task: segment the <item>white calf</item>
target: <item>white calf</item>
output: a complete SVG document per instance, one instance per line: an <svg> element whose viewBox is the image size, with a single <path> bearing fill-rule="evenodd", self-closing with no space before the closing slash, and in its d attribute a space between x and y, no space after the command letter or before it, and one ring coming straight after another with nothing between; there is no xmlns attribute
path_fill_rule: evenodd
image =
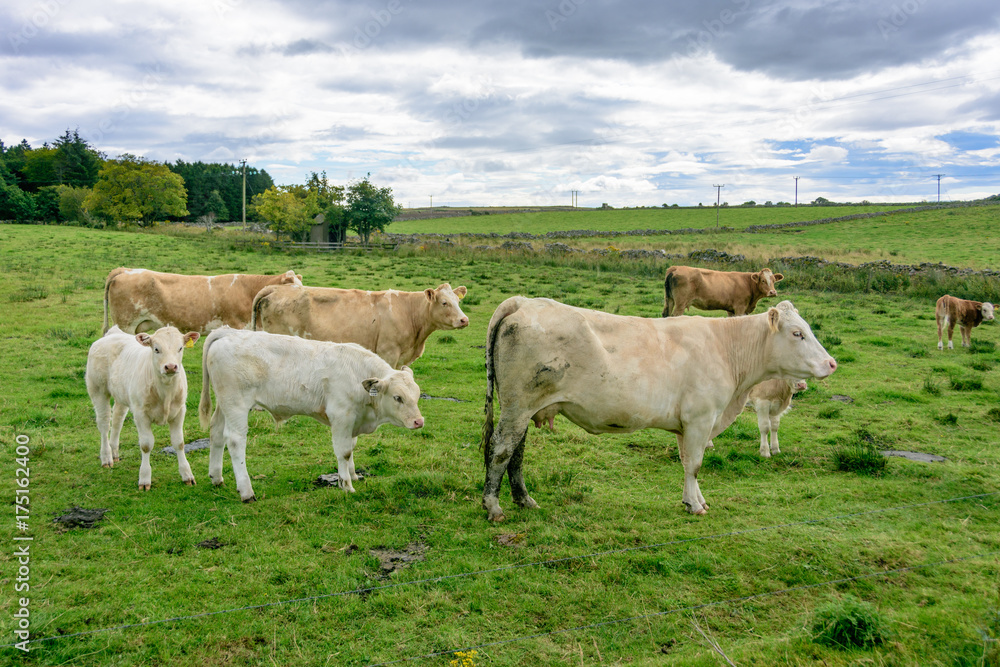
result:
<svg viewBox="0 0 1000 667"><path fill-rule="evenodd" d="M222 485L223 448L228 448L239 493L244 503L255 500L245 458L249 411L256 406L268 410L279 422L294 415L307 415L331 427L332 443L338 462L339 487L354 493L352 481L357 480L353 452L359 434L372 432L384 422L410 429L422 428L424 421L417 406L420 391L409 368L395 370L376 354L353 343L332 343L284 335L233 329L223 327L212 332L205 341L203 352L203 381L199 415L204 429L211 422L211 446L209 473L214 485ZM213 414L211 408L210 386L215 389L217 404Z"/></svg>
<svg viewBox="0 0 1000 667"><path fill-rule="evenodd" d="M768 459L773 454L780 453L778 437L778 430L781 418L790 408L792 395L807 388L806 380L792 380L772 379L761 383L752 388L748 397L748 403L752 403L757 413L758 425L761 438L759 455ZM770 445L768 445L768 432L770 432Z"/></svg>
<svg viewBox="0 0 1000 667"><path fill-rule="evenodd" d="M139 488L149 490L151 486L151 470L149 455L154 445L151 424L169 424L171 444L176 451L181 479L188 485L195 485L195 480L184 453L183 423L186 409L187 383L182 361L184 347L200 338L197 332L182 334L172 326L164 327L153 333L126 334L115 325L90 347L86 372L86 386L95 409L97 425L101 435L101 464L110 468L119 458L119 439L124 420L131 408L138 433L141 461L138 483Z"/></svg>

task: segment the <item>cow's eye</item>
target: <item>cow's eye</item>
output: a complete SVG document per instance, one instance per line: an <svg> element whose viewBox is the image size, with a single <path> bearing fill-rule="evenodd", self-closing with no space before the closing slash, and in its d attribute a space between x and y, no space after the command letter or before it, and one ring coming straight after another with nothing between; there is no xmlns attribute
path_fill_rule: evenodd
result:
<svg viewBox="0 0 1000 667"><path fill-rule="evenodd" d="M802 331L794 331L793 334L794 337L804 339L804 335Z"/></svg>
<svg viewBox="0 0 1000 667"><path fill-rule="evenodd" d="M446 302L444 302L443 301L442 306L446 308L449 307L450 307L450 303Z"/></svg>
<svg viewBox="0 0 1000 667"><path fill-rule="evenodd" d="M395 397L394 395L394 400L400 403L403 403L403 400L401 396L396 395Z"/></svg>
<svg viewBox="0 0 1000 667"><path fill-rule="evenodd" d="M154 352L154 353L158 354L160 353L160 349L159 348L154 346L153 350Z"/></svg>

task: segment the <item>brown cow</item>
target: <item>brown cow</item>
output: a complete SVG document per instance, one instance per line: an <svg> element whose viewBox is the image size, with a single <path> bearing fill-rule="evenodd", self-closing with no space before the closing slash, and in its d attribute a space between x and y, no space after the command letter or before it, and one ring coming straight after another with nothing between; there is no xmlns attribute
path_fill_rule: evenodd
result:
<svg viewBox="0 0 1000 667"><path fill-rule="evenodd" d="M104 299L104 332L109 329L109 313L122 331L132 334L151 331L170 325L183 330L207 333L223 325L241 329L247 327L251 318L251 308L255 294L268 285L287 284L301 285L301 276L290 270L280 275L228 274L213 276L183 275L120 267L110 272L106 280Z"/></svg>
<svg viewBox="0 0 1000 667"><path fill-rule="evenodd" d="M774 274L768 267L756 272L730 272L683 266L672 266L667 269L664 285L665 289L665 305L662 316L666 317L683 315L689 305L702 310L725 310L729 316L749 314L753 312L758 301L764 297L776 296L775 283L783 279L783 274Z"/></svg>
<svg viewBox="0 0 1000 667"><path fill-rule="evenodd" d="M427 338L433 331L459 329L468 326L469 320L458 303L467 293L465 285L453 289L447 282L434 289L427 289L422 292L376 291L283 285L264 288L253 300L251 329L342 343L354 342L376 353L397 370L422 356Z"/></svg>
<svg viewBox="0 0 1000 667"><path fill-rule="evenodd" d="M956 323L960 325L962 338L962 347L969 347L971 342L971 330L982 322L994 320L994 307L992 303L959 299L946 294L936 301L936 317L939 341L938 346L939 351L943 349L942 333L944 328L947 328L948 340L948 349L953 349L953 331Z"/></svg>

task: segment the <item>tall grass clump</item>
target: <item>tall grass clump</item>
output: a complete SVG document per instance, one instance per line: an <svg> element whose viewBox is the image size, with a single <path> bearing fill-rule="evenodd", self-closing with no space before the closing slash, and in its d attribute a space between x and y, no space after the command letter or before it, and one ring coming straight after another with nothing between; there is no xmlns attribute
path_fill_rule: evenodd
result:
<svg viewBox="0 0 1000 667"><path fill-rule="evenodd" d="M817 609L811 625L812 639L815 643L840 649L863 648L870 648L885 642L889 635L888 623L876 608L871 604L857 599L848 594L844 599L832 602Z"/></svg>
<svg viewBox="0 0 1000 667"><path fill-rule="evenodd" d="M833 451L832 458L835 471L854 472L858 474L879 477L884 474L888 466L888 459L882 454L882 450L887 444L881 436L874 435L865 428L857 430L850 440L837 446Z"/></svg>

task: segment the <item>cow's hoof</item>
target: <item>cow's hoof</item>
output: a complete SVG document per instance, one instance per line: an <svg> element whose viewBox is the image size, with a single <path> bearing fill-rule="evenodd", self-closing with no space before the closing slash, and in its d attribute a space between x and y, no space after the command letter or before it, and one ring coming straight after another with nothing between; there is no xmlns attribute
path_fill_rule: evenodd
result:
<svg viewBox="0 0 1000 667"><path fill-rule="evenodd" d="M149 491L151 488L151 484L146 483L148 484L139 483L137 487L141 490Z"/></svg>
<svg viewBox="0 0 1000 667"><path fill-rule="evenodd" d="M102 467L107 468L113 468L113 463L102 463Z"/></svg>
<svg viewBox="0 0 1000 667"><path fill-rule="evenodd" d="M222 486L224 484L224 480L220 478L218 481L214 480L213 478L212 482L213 486L218 487L218 486Z"/></svg>
<svg viewBox="0 0 1000 667"><path fill-rule="evenodd" d="M505 515L501 512L498 514L490 514L487 519L492 522L501 522L505 520Z"/></svg>
<svg viewBox="0 0 1000 667"><path fill-rule="evenodd" d="M118 462L120 461L120 457L116 455L116 456L113 457L113 462Z"/></svg>
<svg viewBox="0 0 1000 667"><path fill-rule="evenodd" d="M703 508L693 512L694 515L703 515L707 514L707 509L703 507Z"/></svg>
<svg viewBox="0 0 1000 667"><path fill-rule="evenodd" d="M515 499L516 504L523 508L530 509L538 509L539 507L538 503L532 499L529 495L525 497L520 499Z"/></svg>
<svg viewBox="0 0 1000 667"><path fill-rule="evenodd" d="M184 484L190 486L195 486L197 482L193 478L189 480L184 480Z"/></svg>
<svg viewBox="0 0 1000 667"><path fill-rule="evenodd" d="M255 495L247 498L243 498L242 501L244 504L256 502L257 499L256 499Z"/></svg>

